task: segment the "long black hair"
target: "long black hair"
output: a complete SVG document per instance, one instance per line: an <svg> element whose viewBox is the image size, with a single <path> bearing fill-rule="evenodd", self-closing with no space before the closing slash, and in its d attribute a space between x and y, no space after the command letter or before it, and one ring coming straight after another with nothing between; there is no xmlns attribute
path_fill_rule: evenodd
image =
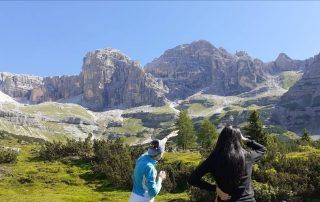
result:
<svg viewBox="0 0 320 202"><path fill-rule="evenodd" d="M241 141L241 134L240 130L231 126L226 126L221 132L217 141L216 147L213 151L210 156L214 159L214 165L215 175L216 181L222 182L224 186L232 187L236 187L240 182L241 178L245 172L245 158L246 150L242 148Z"/></svg>

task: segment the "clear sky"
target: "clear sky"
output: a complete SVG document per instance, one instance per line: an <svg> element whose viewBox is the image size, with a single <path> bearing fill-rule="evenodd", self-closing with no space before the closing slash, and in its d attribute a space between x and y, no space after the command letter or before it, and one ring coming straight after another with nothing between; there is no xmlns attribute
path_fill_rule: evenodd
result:
<svg viewBox="0 0 320 202"><path fill-rule="evenodd" d="M44 76L77 74L81 71L82 61L85 53L99 48L112 47L120 50L131 58L144 64L159 56L166 50L180 44L189 43L195 40L204 39L210 41L215 47L223 47L232 53L238 50L244 50L254 57L267 61L275 59L280 52L285 52L291 57L297 59L304 59L312 56L320 52L320 2L254 2L250 1L244 2L184 2L180 1L174 2L102 2L88 2L84 1L76 2L38 2L11 2L0 2L0 71L32 74Z"/></svg>

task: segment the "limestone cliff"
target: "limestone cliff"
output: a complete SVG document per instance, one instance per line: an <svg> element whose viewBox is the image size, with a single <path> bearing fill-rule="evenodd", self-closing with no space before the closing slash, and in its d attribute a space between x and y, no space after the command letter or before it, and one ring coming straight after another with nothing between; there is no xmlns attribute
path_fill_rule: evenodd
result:
<svg viewBox="0 0 320 202"><path fill-rule="evenodd" d="M84 59L84 63L82 68L84 96L83 97L85 102L92 108L96 110L100 110L107 107L122 106L129 107L147 104L158 106L165 104L165 94L167 90L165 86L160 82L156 81L151 75L145 73L138 63L129 59L129 58L118 51L114 49L103 49L88 53Z"/></svg>
<svg viewBox="0 0 320 202"><path fill-rule="evenodd" d="M303 76L294 86L289 89L289 91L282 96L280 102L276 105L275 110L273 116L274 121L282 125L287 126L287 128L301 133L304 128L307 128L313 132L319 134L320 130L319 122L320 116L320 54L309 61L313 61L310 66L307 67Z"/></svg>
<svg viewBox="0 0 320 202"><path fill-rule="evenodd" d="M217 48L208 42L201 39L190 44L181 45L167 51L161 56L145 66L145 70L158 78L162 79L165 84L169 87L169 98L173 99L178 98L185 98L200 90L205 90L211 93L222 95L230 95L237 94L248 91L256 87L258 83L265 81L266 77L263 71L263 62L257 59L252 58L246 53L242 51L238 52L234 55L229 53L223 48Z"/></svg>
<svg viewBox="0 0 320 202"><path fill-rule="evenodd" d="M70 98L81 97L79 103L93 110L101 110L112 107L130 107L142 105L150 105L157 106L164 105L166 100L165 94L168 90L161 81L157 81L153 76L145 72L138 63L132 60L117 50L109 48L97 50L93 52L89 52L84 59L82 71L79 75L69 76L40 77L29 75L20 75L8 73L0 73L0 90L20 102L36 104L48 101L70 100Z"/></svg>

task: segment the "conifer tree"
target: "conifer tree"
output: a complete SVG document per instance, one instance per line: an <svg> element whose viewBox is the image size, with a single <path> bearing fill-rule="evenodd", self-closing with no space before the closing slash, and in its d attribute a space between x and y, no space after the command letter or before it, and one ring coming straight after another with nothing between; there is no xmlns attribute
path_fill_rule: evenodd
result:
<svg viewBox="0 0 320 202"><path fill-rule="evenodd" d="M177 145L181 147L184 151L185 150L191 147L195 144L196 138L192 121L188 116L187 112L185 111L181 111L178 118L176 122L176 126L179 131L178 133L177 140Z"/></svg>
<svg viewBox="0 0 320 202"><path fill-rule="evenodd" d="M201 125L201 127L199 133L197 134L198 136L198 141L202 148L206 148L204 149L210 148L216 143L218 136L218 134L216 128L208 119L204 119Z"/></svg>
<svg viewBox="0 0 320 202"><path fill-rule="evenodd" d="M307 129L305 127L304 130L302 137L301 135L301 140L305 142L311 142L311 138L309 133Z"/></svg>
<svg viewBox="0 0 320 202"><path fill-rule="evenodd" d="M267 135L265 131L263 130L263 126L259 116L259 114L255 109L250 115L249 119L248 120L248 124L244 127L244 131L247 133L245 134L251 137L251 139L255 140L260 143L265 144L267 143Z"/></svg>

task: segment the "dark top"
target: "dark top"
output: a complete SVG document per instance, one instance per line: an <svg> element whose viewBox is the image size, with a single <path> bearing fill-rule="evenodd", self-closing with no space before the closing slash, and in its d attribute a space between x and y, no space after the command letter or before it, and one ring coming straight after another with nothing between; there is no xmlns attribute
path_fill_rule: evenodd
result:
<svg viewBox="0 0 320 202"><path fill-rule="evenodd" d="M210 184L202 179L203 176L208 173L211 173L220 189L231 196L231 199L228 201L239 201L244 202L255 201L254 197L254 193L251 185L252 165L260 159L266 152L266 148L262 145L250 139L246 144L251 150L246 152L245 159L245 174L241 177L239 185L236 187L229 187L222 182L218 180L220 178L215 177L214 165L215 161L213 155L210 155L191 175L188 180L189 184L197 187L203 189L210 191L216 191L216 185Z"/></svg>

